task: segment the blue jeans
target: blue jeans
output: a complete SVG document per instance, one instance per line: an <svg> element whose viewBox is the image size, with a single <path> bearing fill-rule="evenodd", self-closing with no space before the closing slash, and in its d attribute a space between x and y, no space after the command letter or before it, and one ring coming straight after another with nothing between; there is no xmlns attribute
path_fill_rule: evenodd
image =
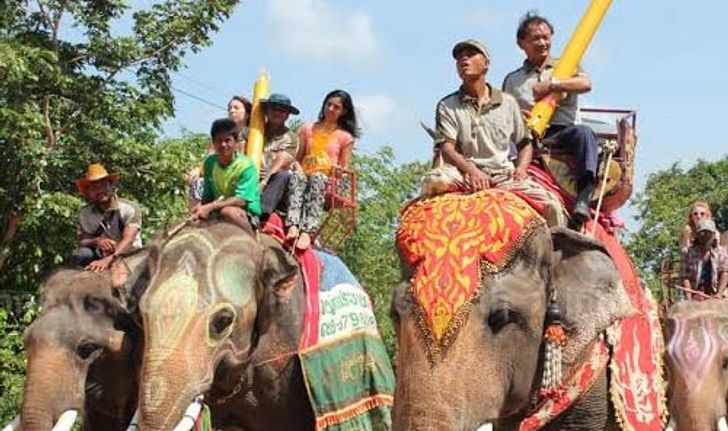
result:
<svg viewBox="0 0 728 431"><path fill-rule="evenodd" d="M72 252L71 259L73 265L80 267L85 267L92 262L96 260L100 259L104 257L96 248L88 247L79 247Z"/></svg>

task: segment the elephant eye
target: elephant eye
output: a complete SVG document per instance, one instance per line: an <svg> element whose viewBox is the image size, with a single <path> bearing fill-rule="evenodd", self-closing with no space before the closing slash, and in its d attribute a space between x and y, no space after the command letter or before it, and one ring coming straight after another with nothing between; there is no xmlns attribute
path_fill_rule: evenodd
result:
<svg viewBox="0 0 728 431"><path fill-rule="evenodd" d="M722 368L723 370L727 370L728 368L728 357L724 357L722 360Z"/></svg>
<svg viewBox="0 0 728 431"><path fill-rule="evenodd" d="M102 349L101 346L92 342L83 342L77 347L76 352L79 357L83 360L87 359L94 353Z"/></svg>
<svg viewBox="0 0 728 431"><path fill-rule="evenodd" d="M515 311L508 308L498 308L491 311L488 316L487 322L493 333L496 334L502 330L506 326L510 323L513 323L517 321L517 314Z"/></svg>
<svg viewBox="0 0 728 431"><path fill-rule="evenodd" d="M96 297L89 295L84 298L84 308L87 312L92 313L104 313L112 317L116 314L114 309L105 298Z"/></svg>
<svg viewBox="0 0 728 431"><path fill-rule="evenodd" d="M228 308L223 308L216 312L214 316L210 320L209 327L210 333L212 337L218 339L226 335L225 333L232 324L235 317L235 313L232 309Z"/></svg>

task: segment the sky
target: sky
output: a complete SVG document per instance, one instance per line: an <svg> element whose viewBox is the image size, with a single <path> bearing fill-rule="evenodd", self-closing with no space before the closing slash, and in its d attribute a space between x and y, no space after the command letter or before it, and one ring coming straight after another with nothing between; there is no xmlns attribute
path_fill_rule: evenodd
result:
<svg viewBox="0 0 728 431"><path fill-rule="evenodd" d="M519 18L531 9L547 17L555 27L553 54L559 56L589 3L585 0L552 1L472 0L417 2L410 0L257 0L243 1L214 37L213 45L187 58L187 68L174 75L176 116L164 125L164 135L171 138L186 131L206 132L211 121L226 114L223 108L233 93L250 97L255 79L263 69L271 76L271 91L286 93L301 110L300 120L315 120L325 93L338 87L351 92L364 130L355 150L371 155L384 144L393 147L398 161L427 160L431 154L431 142L419 126L419 120L434 124L434 108L439 99L457 89L459 82L450 52L456 41L476 37L488 46L492 58L487 80L499 88L506 73L520 66L524 57L514 40ZM728 138L721 127L728 124L728 111L724 105L728 91L723 75L728 68L728 20L728 0L707 0L695 3L682 1L634 1L614 0L581 63L593 80L593 92L581 97L581 106L636 109L638 141L636 169L637 188L642 189L649 174L678 163L687 168L699 159L718 160L728 153ZM627 207L619 213L629 221L633 215Z"/></svg>

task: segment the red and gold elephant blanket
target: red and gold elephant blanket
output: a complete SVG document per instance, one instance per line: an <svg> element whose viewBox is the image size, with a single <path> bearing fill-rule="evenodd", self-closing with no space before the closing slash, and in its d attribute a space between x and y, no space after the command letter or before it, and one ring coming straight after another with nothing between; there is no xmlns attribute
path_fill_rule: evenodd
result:
<svg viewBox="0 0 728 431"><path fill-rule="evenodd" d="M607 365L610 370L609 388L616 419L623 431L663 431L667 415L665 390L666 386L662 372L663 339L656 306L648 291L641 289L637 273L628 255L615 236L598 223L595 229L595 238L603 244L617 267L625 289L637 313L614 323L607 330L606 342L599 340L581 365L575 369L556 391L552 391L540 400L538 407L520 424L519 431L535 431L541 429L577 401L579 397L591 387L600 370ZM593 226L591 221L586 227L589 232Z"/></svg>
<svg viewBox="0 0 728 431"><path fill-rule="evenodd" d="M415 272L410 285L418 311L419 326L426 344L430 361L436 361L454 340L461 326L466 320L471 304L478 297L481 271L494 274L509 264L513 257L537 226L546 224L540 215L525 201L510 192L496 189L490 189L473 194L451 193L424 200L414 201L402 210L401 222L397 237L398 246Z"/></svg>

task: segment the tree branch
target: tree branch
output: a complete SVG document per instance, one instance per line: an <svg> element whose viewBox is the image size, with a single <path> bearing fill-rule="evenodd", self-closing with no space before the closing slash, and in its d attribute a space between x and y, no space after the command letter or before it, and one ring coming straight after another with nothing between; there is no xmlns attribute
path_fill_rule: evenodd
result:
<svg viewBox="0 0 728 431"><path fill-rule="evenodd" d="M22 213L18 210L13 210L11 213L5 228L5 232L3 236L2 242L0 242L0 270L3 267L6 260L10 253L10 246L19 227Z"/></svg>
<svg viewBox="0 0 728 431"><path fill-rule="evenodd" d="M37 3L43 22L44 20L49 29L50 27L51 29L52 25L49 17L47 13L44 5L41 0L37 0Z"/></svg>
<svg viewBox="0 0 728 431"><path fill-rule="evenodd" d="M103 80L99 89L100 91L106 85L120 72L144 61L155 57L171 47L178 41L174 39L151 53L133 60L127 64L119 67L109 73ZM71 121L75 119L82 111L82 107L79 107L70 114L66 119L66 124L56 129L56 133L64 133L70 126ZM53 134L53 128L49 129L48 126L50 123L49 118L46 122L46 131L48 136L53 136L53 145L49 139L49 144L53 150L57 144L57 134ZM77 57L71 61L75 61L80 58Z"/></svg>
<svg viewBox="0 0 728 431"><path fill-rule="evenodd" d="M57 46L58 34L63 15L65 11L66 1L62 1L59 6L57 14L52 26L52 38L53 44Z"/></svg>
<svg viewBox="0 0 728 431"><path fill-rule="evenodd" d="M57 146L57 136L53 128L51 123L50 112L50 95L46 94L43 98L43 107L44 127L46 134L46 139L51 150L55 150Z"/></svg>

